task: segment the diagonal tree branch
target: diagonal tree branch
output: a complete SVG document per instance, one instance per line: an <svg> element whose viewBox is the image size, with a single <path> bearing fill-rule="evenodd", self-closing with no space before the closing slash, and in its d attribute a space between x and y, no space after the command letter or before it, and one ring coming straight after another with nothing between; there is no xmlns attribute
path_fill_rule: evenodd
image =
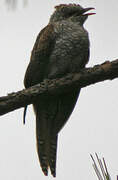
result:
<svg viewBox="0 0 118 180"><path fill-rule="evenodd" d="M116 60L111 62L107 61L104 63L100 65L96 65L92 68L86 68L77 73L73 74L69 74L64 77L59 79L47 80L46 80L40 84L39 84L27 89L24 89L15 93L8 94L8 96L6 96L0 97L0 115L2 115L12 111L26 106L27 105L32 104L34 100L38 97L47 96L56 96L62 93L65 93L73 91L73 89L79 88L81 87L82 88L90 85L99 82L106 80L110 80L114 79L118 77L118 59Z"/></svg>

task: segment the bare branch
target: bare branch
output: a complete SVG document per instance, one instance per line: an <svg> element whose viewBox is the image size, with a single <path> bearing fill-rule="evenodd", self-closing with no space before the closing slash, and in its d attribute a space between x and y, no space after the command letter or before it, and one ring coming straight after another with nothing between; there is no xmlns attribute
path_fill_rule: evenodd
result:
<svg viewBox="0 0 118 180"><path fill-rule="evenodd" d="M8 96L1 97L0 100L0 115L2 115L12 111L26 106L27 105L32 104L37 97L48 96L56 96L62 93L65 93L73 91L73 89L86 87L92 84L106 80L110 80L114 79L118 77L118 58L117 60L110 62L108 61L100 65L96 65L92 68L86 68L77 73L73 74L69 74L64 77L63 78L50 80L46 80L40 84L34 86L30 88L14 93L8 94Z"/></svg>

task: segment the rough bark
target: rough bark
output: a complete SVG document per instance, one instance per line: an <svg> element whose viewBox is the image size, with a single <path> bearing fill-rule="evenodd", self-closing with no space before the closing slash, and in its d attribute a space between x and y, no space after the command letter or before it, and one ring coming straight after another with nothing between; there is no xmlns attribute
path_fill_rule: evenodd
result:
<svg viewBox="0 0 118 180"><path fill-rule="evenodd" d="M82 87L81 88L106 80L112 80L118 77L118 59L116 60L111 62L107 61L104 63L100 65L95 65L95 66L91 68L87 68L83 69L79 72L74 74L69 74L64 77L59 79L47 80L46 80L40 84L39 84L27 89L22 89L24 90L13 93L7 95L9 96L6 96L0 97L0 115L2 115L12 111L26 106L27 105L32 104L35 99L35 98L43 96L56 96L62 93L70 92L74 89L78 87Z"/></svg>

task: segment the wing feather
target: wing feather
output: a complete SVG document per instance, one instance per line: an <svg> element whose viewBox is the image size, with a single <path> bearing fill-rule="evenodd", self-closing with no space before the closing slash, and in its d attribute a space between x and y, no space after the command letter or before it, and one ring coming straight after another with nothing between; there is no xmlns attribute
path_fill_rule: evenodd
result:
<svg viewBox="0 0 118 180"><path fill-rule="evenodd" d="M46 75L46 73L45 73L48 66L49 61L49 57L53 49L55 43L55 39L56 35L54 31L54 26L51 24L49 24L41 31L37 37L37 38L32 51L31 56L30 62L26 71L25 77L24 80L24 84L26 88L30 87L41 82L44 78Z"/></svg>

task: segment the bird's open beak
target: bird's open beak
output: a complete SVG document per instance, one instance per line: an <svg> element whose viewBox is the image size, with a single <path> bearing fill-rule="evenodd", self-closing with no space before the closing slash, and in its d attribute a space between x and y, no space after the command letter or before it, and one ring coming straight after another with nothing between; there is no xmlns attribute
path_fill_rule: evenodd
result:
<svg viewBox="0 0 118 180"><path fill-rule="evenodd" d="M95 13L85 13L91 10L96 9L91 7L89 8L85 8L83 11L83 15L88 15L86 16L97 14Z"/></svg>

